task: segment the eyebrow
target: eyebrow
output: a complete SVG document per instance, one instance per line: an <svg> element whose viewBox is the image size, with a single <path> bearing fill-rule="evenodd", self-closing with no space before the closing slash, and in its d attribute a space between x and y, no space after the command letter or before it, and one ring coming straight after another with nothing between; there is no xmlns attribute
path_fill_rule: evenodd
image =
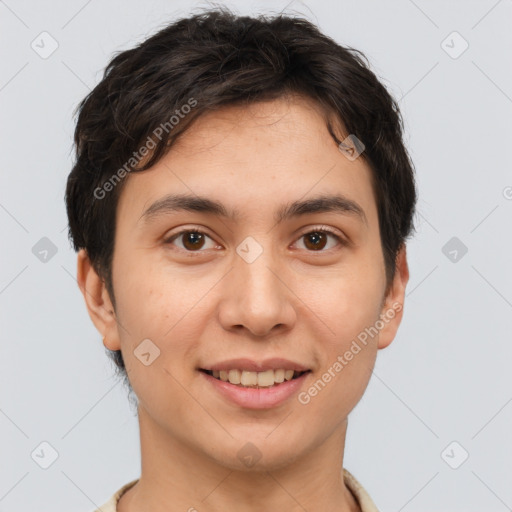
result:
<svg viewBox="0 0 512 512"><path fill-rule="evenodd" d="M169 194L155 201L144 211L139 219L146 223L160 216L181 211L207 213L234 221L240 220L240 210L232 209L228 210L221 202L208 198L195 195L181 194ZM292 218L315 213L331 212L352 215L368 225L367 218L363 209L358 203L342 195L322 195L304 200L298 200L281 206L276 212L274 218L275 222L279 223Z"/></svg>

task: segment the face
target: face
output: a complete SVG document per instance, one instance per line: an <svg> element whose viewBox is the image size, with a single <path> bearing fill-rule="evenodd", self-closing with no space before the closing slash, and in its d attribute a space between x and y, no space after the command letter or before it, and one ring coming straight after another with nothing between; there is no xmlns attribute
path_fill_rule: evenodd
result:
<svg viewBox="0 0 512 512"><path fill-rule="evenodd" d="M169 439L226 467L241 468L245 451L263 454L262 462L269 468L282 465L325 444L343 431L347 416L365 391L378 349L392 342L401 318L401 305L408 274L403 250L389 296L385 296L385 271L371 171L361 157L351 160L342 153L328 132L319 108L310 100L298 97L255 104L247 108L231 106L201 117L158 164L145 172L131 174L119 199L113 261L113 286L116 302L115 314L104 288L92 269L80 271L80 284L102 293L105 308L89 303L90 314L111 350L121 349L131 384L139 400L139 416Z"/></svg>

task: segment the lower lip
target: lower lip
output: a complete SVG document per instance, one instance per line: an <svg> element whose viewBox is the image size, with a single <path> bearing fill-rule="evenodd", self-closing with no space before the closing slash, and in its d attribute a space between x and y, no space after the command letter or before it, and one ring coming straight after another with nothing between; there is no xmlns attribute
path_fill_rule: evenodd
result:
<svg viewBox="0 0 512 512"><path fill-rule="evenodd" d="M219 393L232 402L241 407L252 409L266 409L278 406L284 402L297 392L303 384L306 377L310 372L303 373L300 377L266 388L248 388L235 385L215 378L201 370L199 373L203 375Z"/></svg>

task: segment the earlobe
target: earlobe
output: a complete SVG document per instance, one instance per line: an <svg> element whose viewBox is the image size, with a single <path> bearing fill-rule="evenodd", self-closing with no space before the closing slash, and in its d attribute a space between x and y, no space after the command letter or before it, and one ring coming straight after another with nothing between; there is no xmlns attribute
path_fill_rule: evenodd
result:
<svg viewBox="0 0 512 512"><path fill-rule="evenodd" d="M379 334L378 348L383 349L390 345L396 335L403 316L403 312L405 296L405 291L409 278L409 272L406 253L406 247L403 243L398 253L396 259L396 265L394 278L384 302L381 314L381 321L383 326Z"/></svg>
<svg viewBox="0 0 512 512"><path fill-rule="evenodd" d="M89 315L97 330L102 334L104 345L111 350L120 350L120 346L115 312L103 279L98 274L92 265L85 249L81 249L78 253L77 258L77 282L84 298Z"/></svg>

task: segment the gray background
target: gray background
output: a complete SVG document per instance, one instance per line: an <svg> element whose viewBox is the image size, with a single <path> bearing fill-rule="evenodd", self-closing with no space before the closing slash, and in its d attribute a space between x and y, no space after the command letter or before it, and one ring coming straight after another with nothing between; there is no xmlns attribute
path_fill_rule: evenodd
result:
<svg viewBox="0 0 512 512"><path fill-rule="evenodd" d="M350 417L345 465L363 484L382 511L512 511L512 394L510 321L512 309L511 235L512 203L511 142L512 130L512 0L450 1L405 0L352 2L327 0L304 2L229 2L241 14L285 10L306 16L337 41L365 51L376 72L399 101L406 121L407 142L416 167L420 195L416 235L409 244L410 280L403 323L393 344L379 353L375 372L365 395ZM116 379L76 283L76 256L68 243L63 195L66 179L72 163L71 143L74 107L98 81L113 52L131 47L171 20L208 4L182 1L57 1L49 2L0 0L1 67L0 90L1 128L0 222L2 237L0 275L1 356L0 361L0 512L87 511L103 503L117 488L140 474L138 426L123 386ZM50 50L52 42L42 32L46 30L59 45L54 53L43 59L30 44ZM41 443L48 442L59 455L47 470L39 465L51 462L51 449ZM46 236L58 252L41 253L48 241L39 242Z"/></svg>

